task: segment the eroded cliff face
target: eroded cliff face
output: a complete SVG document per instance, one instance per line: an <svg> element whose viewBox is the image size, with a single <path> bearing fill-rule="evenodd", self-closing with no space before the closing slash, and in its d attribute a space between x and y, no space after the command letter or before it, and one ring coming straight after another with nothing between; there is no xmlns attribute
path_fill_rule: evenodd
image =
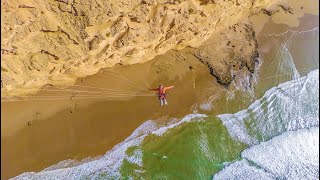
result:
<svg viewBox="0 0 320 180"><path fill-rule="evenodd" d="M189 47L193 48L191 53L208 66L212 75L214 75L221 84L226 85L230 84L233 78L231 70L235 71L244 67L253 72L255 58L258 56L254 30L247 19L250 14L262 11L268 14L281 13L293 13L295 7L288 6L286 2L276 3L266 0L133 0L129 1L125 0L45 0L3 0L1 4L1 89L1 96L23 95L29 93L36 92L38 88L46 84L72 84L76 78L96 73L101 68L108 67L118 64L131 64L145 62L172 49L179 50Z"/></svg>

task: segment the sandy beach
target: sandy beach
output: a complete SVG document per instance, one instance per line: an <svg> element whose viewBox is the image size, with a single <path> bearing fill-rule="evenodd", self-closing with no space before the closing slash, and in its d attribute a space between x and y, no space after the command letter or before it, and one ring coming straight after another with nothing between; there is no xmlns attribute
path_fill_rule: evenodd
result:
<svg viewBox="0 0 320 180"><path fill-rule="evenodd" d="M4 176L12 174L16 175L26 171L37 171L65 159L81 159L90 156L101 155L118 143L122 141L127 137L141 124L147 120L167 120L173 117L177 118L193 111L191 107L196 103L207 98L213 94L218 95L223 89L208 72L204 65L194 60L187 60L182 64L162 57L157 60L143 64L127 66L118 66L111 69L106 69L95 75L84 78L74 85L88 86L99 88L112 88L136 92L144 92L136 87L140 84L146 91L149 87L157 88L159 83L169 86L174 84L175 88L168 92L168 100L169 106L160 108L157 96L153 93L148 93L149 96L131 97L127 94L123 97L112 97L115 95L92 95L87 98L75 95L73 100L71 100L72 93L49 91L43 90L36 95L40 99L23 102L2 102L2 119L9 121L2 121L2 144L4 148L2 152L3 161L2 161ZM158 62L172 66L167 72L157 74L154 65ZM106 93L107 91L74 86L67 88L73 90ZM130 82L114 75L110 77L110 72L123 77L128 78L137 85L132 87ZM40 100L44 96L51 96L50 100ZM64 100L54 99L61 96L68 97ZM118 75L117 71L126 73ZM46 88L51 91L56 88ZM23 109L27 113L20 113ZM78 93L82 96L87 93ZM49 112L47 106L51 107ZM32 123L28 127L28 122ZM193 67L192 71L189 66Z"/></svg>
<svg viewBox="0 0 320 180"><path fill-rule="evenodd" d="M84 158L100 156L122 141L144 122L148 120L154 120L161 125L194 112L200 113L205 112L213 115L226 112L233 113L244 107L263 94L266 90L274 85L275 78L270 79L276 72L278 64L274 63L276 54L282 43L286 41L290 35L283 32L290 31L310 31L318 26L319 15L307 14L299 18L291 17L288 25L281 23L284 19L277 17L269 17L265 14L261 13L250 18L254 26L261 62L261 66L257 72L259 76L259 84L256 96L249 101L238 103L239 99L234 99L227 102L228 91L236 90L236 84L232 84L227 88L219 83L217 77L211 75L207 65L199 61L192 53L194 48L189 47L179 50L170 50L164 54L156 56L151 60L140 64L126 65L118 64L112 67L101 69L95 74L80 78L71 86L66 86L55 84L48 84L42 87L40 91L33 95L3 98L1 104L1 179L8 179L25 172L33 171L38 172L45 168L67 159L80 160ZM316 68L313 62L306 63L302 58L308 56L308 52L300 51L306 43L304 39L313 38L306 35L305 38L296 38L290 54L294 57L296 67L303 75L313 69L320 68L318 63ZM156 94L147 90L156 87L160 84L167 86L176 86L168 92L167 98L169 105L164 107L160 107ZM209 110L201 108L201 104L210 102L214 108ZM235 105L227 108L221 106L222 102ZM286 81L286 77L275 79L279 83ZM274 34L279 34L279 38L271 38ZM240 82L241 78L240 74L235 80Z"/></svg>

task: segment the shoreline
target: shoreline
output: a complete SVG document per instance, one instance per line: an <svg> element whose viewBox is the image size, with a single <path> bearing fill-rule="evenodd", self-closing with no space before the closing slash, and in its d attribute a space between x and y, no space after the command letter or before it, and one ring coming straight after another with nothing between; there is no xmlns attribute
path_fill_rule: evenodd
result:
<svg viewBox="0 0 320 180"><path fill-rule="evenodd" d="M169 106L160 108L158 100L156 96L146 97L136 97L121 101L76 99L72 100L63 100L64 102L47 101L21 102L20 108L25 109L29 109L29 118L24 115L14 113L17 109L17 103L11 102L4 108L11 108L11 113L6 115L8 118L3 117L9 109L3 109L2 118L7 119L19 116L21 117L20 123L16 124L11 124L15 121L6 122L2 128L2 133L11 133L11 137L5 137L2 135L2 146L10 150L4 155L5 159L2 163L6 162L6 159L11 159L7 166L10 170L14 171L15 165L20 163L20 169L25 162L26 166L25 171L30 171L39 170L56 163L64 159L81 159L91 155L101 155L118 143L122 141L127 137L141 124L146 120L151 119L167 119L170 117L178 117L184 115L195 102L197 98L204 98L204 94L212 93L208 90L204 90L198 91L199 84L208 84L207 87L220 87L215 83L209 85L209 81L214 82L214 78L205 71L206 68L200 63L193 61L197 63L192 66L196 69L200 65L196 81L197 85L195 90L193 80L194 76L187 63L182 67L178 64L179 72L184 68L186 73L174 74L175 69L171 69L168 76L158 75L159 79L158 81L148 82L149 85L157 87L158 82L162 82L165 85L171 85L172 81L177 88L171 90L168 95L168 100ZM108 83L116 86L114 81L99 75L83 78L84 82L94 82L89 86L95 86L92 84L100 84L99 87L103 84L107 84L105 88L109 87ZM127 68L123 66L130 78L136 76L144 78L145 72L137 72L135 67L131 74L128 70L133 66ZM58 112L47 112L48 118L42 118L48 103L54 109L55 107L59 108ZM148 64L141 64L139 69L147 69ZM36 158L34 155L35 147L40 156ZM27 125L26 119L32 120L31 126ZM23 162L24 157L31 157L33 158ZM23 126L21 130L11 129ZM50 162L43 161L43 159L50 159ZM36 160L34 165L31 165L32 160ZM181 93L179 89L184 89ZM45 91L41 94L46 95ZM161 60L157 62L166 62ZM4 163L2 167L6 167ZM128 85L123 85L128 88Z"/></svg>
<svg viewBox="0 0 320 180"><path fill-rule="evenodd" d="M90 100L90 102L78 99L70 100L64 100L64 102L55 102L57 108L54 111L54 106L50 104L52 112L44 112L48 104L44 103L37 103L38 109L34 108L31 113L27 116L23 113L15 113L16 104L12 104L10 115L8 114L6 120L14 114L20 115L21 121L17 124L6 124L5 131L11 131L9 127L18 127L22 125L22 130L12 130L12 140L10 140L2 134L2 145L10 141L20 140L15 144L11 144L9 149L14 150L18 150L10 155L6 154L6 158L19 161L23 158L28 157L30 162L36 159L42 159L42 157L32 159L33 152L37 151L42 152L38 149L41 146L60 143L66 145L70 145L67 155L63 149L60 154L55 152L55 158L49 151L43 157L50 157L51 162L43 162L43 164L34 165L32 170L22 170L25 171L31 171L43 169L54 162L59 162L64 159L74 158L79 159L92 155L102 154L127 137L141 124L146 120L156 118L153 120L162 119L168 119L172 117L178 118L183 116L187 112L191 112L191 107L201 101L205 100L210 96L219 96L224 90L209 73L205 65L194 59L187 59L185 64L168 60L175 56L174 52L169 52L146 63L127 66L117 66L118 70L126 73L130 80L137 79L144 79L147 75L154 78L145 80L151 86L157 86L158 81L169 85L175 81L183 92L173 89L172 93L168 98L169 106L165 109L166 113L159 111L157 97L137 98L132 98L122 97L123 101L117 101ZM110 88L109 84L116 87L121 87L128 91L136 89L132 87L128 87L128 82L124 83L117 80L109 80L98 74L79 79L75 85L82 85L95 87ZM21 102L21 109L32 108L32 105L28 102ZM56 96L58 94L41 91L36 95L41 96L52 95ZM19 150L23 147L30 147L29 152L23 155ZM156 67L167 67L164 74L158 73ZM48 137L40 137L44 134L51 134L59 137L49 140ZM25 121L26 117L33 120L31 127L27 126ZM83 130L89 130L93 135L82 134ZM97 141L100 139L99 149L96 144L91 144L91 141ZM103 122L107 113L111 122ZM143 112L148 114L145 116L139 115L135 112ZM41 147L44 151L53 148L54 147ZM100 70L102 75L107 75L106 70ZM120 109L117 114L113 114L115 109ZM114 129L123 131L119 135ZM146 108L154 112L144 112ZM190 65L196 68L193 70L189 69ZM211 88L210 91L201 90L206 88ZM126 121L126 117L130 117L130 122ZM214 88L216 95L211 94ZM112 109L108 114L107 108ZM118 118L109 117L111 114ZM66 89L70 89L76 86L71 86ZM65 143L60 141L66 138ZM78 144L79 139L83 144ZM128 125L125 129L122 125ZM88 122L93 119L94 123ZM152 67L154 71L149 72ZM140 85L145 83L139 81ZM106 131L109 135L102 133ZM34 146L32 141L38 145ZM98 117L99 121L93 118ZM65 150L67 147L60 147ZM47 114L45 117L41 114ZM21 156L19 159L17 153ZM123 114L125 110L127 114ZM141 70L148 70L147 72ZM109 141L110 136L112 140Z"/></svg>

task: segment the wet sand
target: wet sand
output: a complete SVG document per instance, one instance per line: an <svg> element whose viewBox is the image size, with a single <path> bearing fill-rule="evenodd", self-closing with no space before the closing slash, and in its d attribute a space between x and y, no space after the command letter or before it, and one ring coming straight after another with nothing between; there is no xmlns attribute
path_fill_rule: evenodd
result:
<svg viewBox="0 0 320 180"><path fill-rule="evenodd" d="M79 159L101 155L126 138L142 123L150 119L166 120L172 117L181 117L194 111L194 105L209 98L223 95L224 88L217 84L214 77L209 74L207 67L191 57L183 62L171 59L170 53L176 53L172 51L147 63L128 66L119 65L115 67L101 70L98 74L79 79L76 85L87 86L98 88L111 88L142 93L141 88L157 87L160 82L166 86L175 84L175 88L169 91L168 100L169 106L160 108L157 96L151 96L111 98L116 93L101 95L97 98L81 99L79 95L87 95L82 93L47 91L57 89L53 87L47 87L36 95L40 100L42 96L53 96L50 100L13 102L2 102L1 125L1 143L2 147L1 152L2 159L1 164L1 179L6 179L28 171L38 171L66 159ZM261 89L261 93L268 87L269 77L275 73L269 70L277 65L272 63L272 59L276 52L269 52L276 44L278 48L285 38L278 40L274 38L269 38L261 35L272 33L282 33L289 27L275 24L270 22L260 33L258 37L259 49L264 61L260 73L260 84L266 84ZM112 91L74 86L67 89L72 90L106 93ZM58 96L63 96L64 100L53 100ZM305 54L297 51L296 56L305 56ZM223 108L217 106L216 111L221 113ZM194 67L191 71L189 66ZM216 104L222 103L217 100ZM27 122L31 122L30 127Z"/></svg>
<svg viewBox="0 0 320 180"><path fill-rule="evenodd" d="M279 62L279 59L287 55L286 59L292 58L295 67L299 72L301 77L305 75L312 70L319 68L319 41L315 41L318 36L315 32L319 32L319 30L315 28L319 26L319 16L315 15L307 14L299 19L300 23L299 27L290 27L287 25L277 24L272 21L267 22L264 27L257 39L259 46L259 52L262 58L262 65L261 69L259 73L259 80L261 85L256 88L261 89L257 91L264 93L263 89L268 89L274 86L274 84L278 84L290 80L291 77L288 75L279 75L281 67L284 64L289 64L289 62L282 62L284 63ZM289 48L290 54L286 54L283 50L282 52L284 43Z"/></svg>
<svg viewBox="0 0 320 180"><path fill-rule="evenodd" d="M72 92L55 92L42 90L36 96L51 96L51 100L16 102L2 102L2 142L2 179L12 177L27 171L37 171L66 159L81 159L90 156L102 155L109 149L129 136L140 124L149 119L153 120L174 117L179 117L192 112L190 108L193 104L215 93L219 93L223 89L215 82L215 78L210 75L206 67L195 59L189 59L184 62L179 62L169 59L164 55L148 63L129 66L117 66L111 69L102 70L96 75L90 76L78 81L76 85L104 88L115 88L123 90L138 91L137 85L146 89L150 87L157 88L158 84L162 83L166 86L175 84L175 89L169 90L167 99L170 106L160 107L157 96L152 96L109 98L113 95L100 95L100 98L90 99L77 99L77 94L71 101ZM105 92L101 90L86 88L80 88L75 86L67 89L77 89L78 91ZM70 95L67 100L54 100L52 96ZM157 66L164 68L161 73L157 73ZM127 80L123 78L133 81L135 86ZM206 88L215 88L214 92ZM46 88L51 91L56 88ZM122 76L118 77L118 70ZM110 72L117 75L113 77ZM27 125L31 120L31 126ZM81 95L86 93L77 93ZM193 67L192 71L189 66Z"/></svg>

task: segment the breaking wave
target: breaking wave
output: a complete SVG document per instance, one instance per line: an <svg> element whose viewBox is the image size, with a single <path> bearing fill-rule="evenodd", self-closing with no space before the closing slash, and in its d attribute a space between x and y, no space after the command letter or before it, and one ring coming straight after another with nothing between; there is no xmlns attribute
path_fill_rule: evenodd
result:
<svg viewBox="0 0 320 180"><path fill-rule="evenodd" d="M246 109L233 114L223 114L216 117L203 114L189 114L176 123L171 124L165 127L161 127L152 120L147 121L138 128L124 141L102 156L94 159L89 159L80 163L72 163L72 161L64 161L38 173L30 172L22 174L12 179L101 179L140 178L144 179L163 178L175 179L192 178L200 179L214 175L213 179L248 179L248 174L251 179L266 179L287 178L292 179L304 177L310 179L318 177L319 142L317 138L319 134L319 108L319 70L314 70L306 76L283 83L267 91L263 97L255 102Z"/></svg>
<svg viewBox="0 0 320 180"><path fill-rule="evenodd" d="M223 122L232 137L240 141L249 145L253 145L271 138L282 133L282 132L304 128L319 126L319 70L314 70L304 77L283 83L267 91L263 97L255 102L246 109L233 114L223 114L218 116Z"/></svg>
<svg viewBox="0 0 320 180"><path fill-rule="evenodd" d="M242 160L232 163L216 174L212 179L260 179L264 180L271 179L319 179L319 128L302 129L286 132L266 142L262 142L261 144L249 148L242 152Z"/></svg>

